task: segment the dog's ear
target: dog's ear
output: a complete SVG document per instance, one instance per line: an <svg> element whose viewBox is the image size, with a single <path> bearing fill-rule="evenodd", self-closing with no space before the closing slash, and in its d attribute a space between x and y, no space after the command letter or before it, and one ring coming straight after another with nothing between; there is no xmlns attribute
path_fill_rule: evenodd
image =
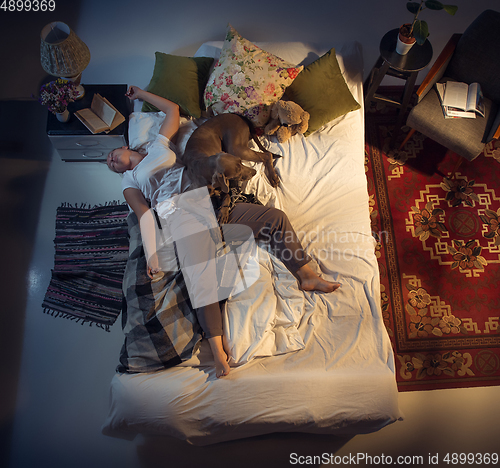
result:
<svg viewBox="0 0 500 468"><path fill-rule="evenodd" d="M221 188L221 190L225 193L229 193L229 188L228 181L224 173L222 172L215 172L212 178L212 185L214 185L218 184Z"/></svg>
<svg viewBox="0 0 500 468"><path fill-rule="evenodd" d="M216 160L214 173L212 179L212 185L218 184L224 193L229 193L229 187L228 180L225 174L226 169L225 158L227 156L225 152L220 152L213 156Z"/></svg>

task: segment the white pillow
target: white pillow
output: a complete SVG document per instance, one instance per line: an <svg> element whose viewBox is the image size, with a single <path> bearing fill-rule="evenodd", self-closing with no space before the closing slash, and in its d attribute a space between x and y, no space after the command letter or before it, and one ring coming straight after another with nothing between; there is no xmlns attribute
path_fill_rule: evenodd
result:
<svg viewBox="0 0 500 468"><path fill-rule="evenodd" d="M162 112L133 112L129 118L129 147L134 150L142 148L148 143L156 139L166 115ZM192 120L181 116L180 123L176 144L179 155L183 155L186 144L190 136L197 127L197 124Z"/></svg>

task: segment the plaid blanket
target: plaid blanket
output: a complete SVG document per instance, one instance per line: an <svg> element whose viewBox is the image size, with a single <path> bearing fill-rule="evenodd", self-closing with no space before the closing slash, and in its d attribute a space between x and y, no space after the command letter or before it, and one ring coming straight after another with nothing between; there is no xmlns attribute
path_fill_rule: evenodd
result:
<svg viewBox="0 0 500 468"><path fill-rule="evenodd" d="M122 326L125 336L125 341L120 354L120 364L116 371L122 373L152 372L174 366L190 358L199 345L201 338L201 328L190 302L183 276L180 270L166 273L161 279L153 281L147 276L147 265L137 218L132 212L128 217L128 226L130 238L128 259L123 280L124 303L122 314Z"/></svg>

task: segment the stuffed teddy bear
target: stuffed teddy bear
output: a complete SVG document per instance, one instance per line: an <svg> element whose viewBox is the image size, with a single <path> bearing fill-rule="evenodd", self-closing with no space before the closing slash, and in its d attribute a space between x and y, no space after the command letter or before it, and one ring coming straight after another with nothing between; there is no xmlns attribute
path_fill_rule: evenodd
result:
<svg viewBox="0 0 500 468"><path fill-rule="evenodd" d="M270 115L270 119L263 132L267 135L276 135L278 142L282 143L286 141L291 137L298 133L303 134L308 128L310 114L302 109L299 105L292 101L284 101L280 100L273 104Z"/></svg>

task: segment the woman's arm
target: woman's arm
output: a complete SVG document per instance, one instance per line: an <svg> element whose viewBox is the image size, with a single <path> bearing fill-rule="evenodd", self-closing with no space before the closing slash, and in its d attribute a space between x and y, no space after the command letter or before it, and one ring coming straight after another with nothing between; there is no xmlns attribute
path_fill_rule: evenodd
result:
<svg viewBox="0 0 500 468"><path fill-rule="evenodd" d="M149 205L141 191L139 189L131 188L126 188L123 193L126 201L136 215L139 221L142 240L148 264L148 276L151 278L160 271L158 260L156 253L157 243L156 228L157 230L156 220Z"/></svg>
<svg viewBox="0 0 500 468"><path fill-rule="evenodd" d="M159 132L173 142L179 127L180 114L178 105L169 100L146 91L136 86L130 86L127 96L132 100L138 99L145 100L165 113L166 115L165 119L161 127Z"/></svg>

